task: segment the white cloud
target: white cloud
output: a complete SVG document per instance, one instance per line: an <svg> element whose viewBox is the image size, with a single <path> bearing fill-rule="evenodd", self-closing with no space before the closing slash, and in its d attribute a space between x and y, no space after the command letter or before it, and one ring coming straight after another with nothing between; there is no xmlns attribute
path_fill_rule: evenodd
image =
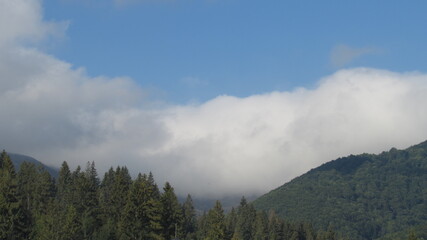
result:
<svg viewBox="0 0 427 240"><path fill-rule="evenodd" d="M330 58L331 64L335 67L342 67L356 59L362 57L362 56L376 53L378 50L374 48L370 48L366 47L362 48L355 48L345 45L337 45L332 49Z"/></svg>
<svg viewBox="0 0 427 240"><path fill-rule="evenodd" d="M382 70L361 68L339 71L320 80L317 87L311 90L301 88L287 92L275 92L243 98L221 96L199 105L179 105L160 108L143 108L145 91L139 88L130 78L93 78L86 75L83 69L74 70L69 63L64 62L35 49L30 49L16 43L17 38L28 38L38 33L30 31L7 31L8 26L3 24L0 28L2 39L9 39L7 45L0 46L0 146L8 151L28 154L48 163L59 166L64 159L73 166L94 160L101 175L112 165L127 165L133 173L153 171L160 184L167 180L172 182L178 192L184 194L188 192L196 196L246 195L265 192L320 164L344 155L371 152L375 153L394 147L402 148L423 141L427 136L427 112L424 107L427 102L427 75L422 73L396 73ZM37 1L15 0L29 15L39 16L41 10ZM46 24L40 16L33 22L17 21L17 29L27 29L27 23L38 27L41 38ZM19 19L18 15L9 17Z"/></svg>
<svg viewBox="0 0 427 240"><path fill-rule="evenodd" d="M48 37L53 36L61 36L68 26L68 22L63 22L55 23L42 21L42 15L41 0L19 0L15 1L5 0L0 0L0 27L1 31L0 38L0 46L4 46L6 44L15 44L16 42L25 43L35 43Z"/></svg>

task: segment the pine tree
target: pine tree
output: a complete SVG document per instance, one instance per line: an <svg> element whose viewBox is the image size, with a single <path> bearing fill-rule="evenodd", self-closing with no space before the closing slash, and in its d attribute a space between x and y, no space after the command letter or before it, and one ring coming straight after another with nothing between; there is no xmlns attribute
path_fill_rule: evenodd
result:
<svg viewBox="0 0 427 240"><path fill-rule="evenodd" d="M280 220L278 218L276 214L272 211L271 212L270 210L268 222L269 220L268 226L269 236L269 240L277 240L282 239L282 234L283 236L282 229L282 224Z"/></svg>
<svg viewBox="0 0 427 240"><path fill-rule="evenodd" d="M51 202L55 196L56 192L55 181L48 171L41 167L39 167L38 172L37 179L37 183L35 189L36 189L34 197L34 202L37 204L34 204L34 210L35 214L41 214L45 212L48 207L50 201Z"/></svg>
<svg viewBox="0 0 427 240"><path fill-rule="evenodd" d="M81 231L82 239L90 239L93 234L99 229L101 224L99 216L98 190L99 184L99 179L98 179L94 163L88 162L85 170L83 173L79 165L71 175L71 185L64 189L66 194L63 202L62 207L68 209L71 205L78 213L78 223L80 224L79 231ZM63 173L67 173L66 168ZM67 192L69 188L71 192Z"/></svg>
<svg viewBox="0 0 427 240"><path fill-rule="evenodd" d="M223 240L226 238L225 219L224 212L222 208L220 201L216 201L215 206L208 213L206 220L206 225L207 229L206 236L205 240Z"/></svg>
<svg viewBox="0 0 427 240"><path fill-rule="evenodd" d="M254 240L267 240L268 238L268 219L267 214L263 211L261 211L257 213L256 218L254 225Z"/></svg>
<svg viewBox="0 0 427 240"><path fill-rule="evenodd" d="M72 203L73 194L72 183L72 176L68 165L66 161L64 161L61 166L59 173L57 184L57 198L62 206L62 207L66 208L67 205Z"/></svg>
<svg viewBox="0 0 427 240"><path fill-rule="evenodd" d="M234 207L233 207L230 212L226 217L226 239L232 239L235 231L237 219L237 213Z"/></svg>
<svg viewBox="0 0 427 240"><path fill-rule="evenodd" d="M105 218L110 215L111 208L113 204L112 203L113 188L115 180L115 172L113 168L111 167L104 175L103 179L100 185L99 198L100 205L103 212L102 214L106 216L102 216Z"/></svg>
<svg viewBox="0 0 427 240"><path fill-rule="evenodd" d="M121 167L117 167L115 176L111 198L112 203L112 207L110 210L113 218L118 220L119 218L120 220L121 212L126 204L128 194L132 184L132 180L127 168L125 167L119 168Z"/></svg>
<svg viewBox="0 0 427 240"><path fill-rule="evenodd" d="M18 187L18 192L19 200L22 204L22 210L27 220L26 224L29 228L28 231L32 233L37 216L45 213L48 207L48 203L53 199L55 192L55 187L54 182L51 176L44 168L40 166L37 168L34 163L23 162L17 175Z"/></svg>
<svg viewBox="0 0 427 240"><path fill-rule="evenodd" d="M139 174L137 178L132 185L128 195L126 204L119 225L120 239L161 239L161 208L160 202L155 197L155 191L152 186L148 181L146 177Z"/></svg>
<svg viewBox="0 0 427 240"><path fill-rule="evenodd" d="M117 222L119 218L114 218L112 213L113 207L112 197L113 193L113 188L115 180L115 170L111 167L108 172L105 173L102 181L100 185L99 194L100 215L101 225L98 235L97 234L98 239L104 239L109 240L114 239L115 233L117 230Z"/></svg>
<svg viewBox="0 0 427 240"><path fill-rule="evenodd" d="M243 196L242 198L239 206L237 215L238 215L237 223L234 236L235 238L243 240L249 240L253 239L253 225L255 221L256 215L256 211L254 207L250 204L248 204L246 200Z"/></svg>
<svg viewBox="0 0 427 240"><path fill-rule="evenodd" d="M35 223L35 215L37 214L36 207L39 203L36 201L38 178L38 173L36 167L33 163L24 162L20 165L20 169L17 175L17 180L18 184L17 185L18 196L22 207L22 211L26 218L28 222L27 224L29 228L29 232L33 231L33 227Z"/></svg>
<svg viewBox="0 0 427 240"><path fill-rule="evenodd" d="M23 212L23 208L21 203L19 200L20 198L18 194L17 185L16 173L12 162L10 158L4 150L3 151L0 156L0 239L24 239L28 236L29 230L29 222L30 222Z"/></svg>
<svg viewBox="0 0 427 240"><path fill-rule="evenodd" d="M94 162L90 163L88 161L83 177L80 187L81 187L80 191L84 194L82 199L81 199L83 211L82 213L81 219L83 234L84 239L88 239L97 231L101 224L99 217L100 214L99 209L98 195L99 181L95 167Z"/></svg>
<svg viewBox="0 0 427 240"><path fill-rule="evenodd" d="M196 230L197 226L197 222L195 209L193 203L193 201L189 193L182 207L183 211L183 224L182 228L184 237L184 239L194 239L195 237Z"/></svg>
<svg viewBox="0 0 427 240"><path fill-rule="evenodd" d="M39 240L49 239L52 240L61 240L64 235L62 229L64 225L64 221L63 216L64 216L57 200L55 200L50 202L48 207L46 213L36 216L36 223L34 228L33 237L34 239Z"/></svg>
<svg viewBox="0 0 427 240"><path fill-rule="evenodd" d="M160 199L160 192L158 187L154 179L154 177L152 173L153 172L149 172L148 178L147 180L150 186L152 187L153 191L153 197L156 199Z"/></svg>
<svg viewBox="0 0 427 240"><path fill-rule="evenodd" d="M61 238L65 240L84 239L90 239L90 237L83 234L82 234L80 221L79 220L78 214L74 206L70 205L67 209L65 215L64 224L62 228Z"/></svg>
<svg viewBox="0 0 427 240"><path fill-rule="evenodd" d="M126 167L117 167L115 171L112 167L105 174L101 184L99 193L100 213L100 217L102 222L102 226L98 235L98 239L117 239L120 237L118 228L118 224L121 218L121 215L125 207L128 195L129 189L132 184L132 180Z"/></svg>
<svg viewBox="0 0 427 240"><path fill-rule="evenodd" d="M163 189L164 191L160 198L162 213L161 223L163 231L163 237L167 240L175 238L181 235L182 219L182 212L181 207L175 194L172 186L167 181Z"/></svg>
<svg viewBox="0 0 427 240"><path fill-rule="evenodd" d="M25 210L29 212L33 211L35 202L34 201L37 181L38 175L36 167L33 163L24 162L20 165L20 169L17 176L18 182L18 190L20 194L19 194L22 200L22 204Z"/></svg>
<svg viewBox="0 0 427 240"><path fill-rule="evenodd" d="M196 235L196 239L200 239L204 240L206 238L208 229L207 222L207 213L205 212L204 211L202 215L198 217L197 222L197 228Z"/></svg>

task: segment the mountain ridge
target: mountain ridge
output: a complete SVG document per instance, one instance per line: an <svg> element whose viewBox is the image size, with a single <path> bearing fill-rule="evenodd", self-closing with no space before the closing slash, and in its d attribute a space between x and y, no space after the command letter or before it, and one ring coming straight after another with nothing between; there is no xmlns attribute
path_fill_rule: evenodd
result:
<svg viewBox="0 0 427 240"><path fill-rule="evenodd" d="M427 140L404 150L393 148L389 151L378 154L364 154L347 156L323 164L262 196L253 202L255 207L262 210L273 210L282 217L299 221L311 221L316 227L324 228L332 225L337 231L347 235L352 239L384 239L401 237L408 228L415 227L426 238L427 230L427 201Z"/></svg>
<svg viewBox="0 0 427 240"><path fill-rule="evenodd" d="M17 171L19 170L20 166L23 162L27 162L35 164L36 166L40 166L44 168L45 170L49 172L49 173L52 177L57 178L59 173L59 169L49 166L34 158L26 155L14 153L8 153L8 154L12 161Z"/></svg>

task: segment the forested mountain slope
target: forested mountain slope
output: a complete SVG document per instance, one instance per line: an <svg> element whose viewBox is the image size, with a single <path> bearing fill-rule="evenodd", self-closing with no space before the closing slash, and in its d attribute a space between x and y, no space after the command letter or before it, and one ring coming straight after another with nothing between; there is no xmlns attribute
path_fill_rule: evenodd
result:
<svg viewBox="0 0 427 240"><path fill-rule="evenodd" d="M4 150L0 155L0 216L0 239L10 240L19 239L33 239L38 240L55 239L74 240L78 239L95 240L122 240L126 239L159 240L179 239L184 240L345 240L331 229L325 230L314 230L310 223L284 221L273 213L258 211L242 197L239 206L225 214L221 203L217 200L214 207L201 215L197 215L190 195L188 195L184 203L180 204L171 184L166 182L162 192L158 187L151 172L147 175L140 173L132 180L127 167L109 168L101 182L98 176L94 162L88 162L84 171L79 166L72 172L66 161L62 163L56 182L45 169L38 167L33 163L23 162L17 172L8 154Z"/></svg>
<svg viewBox="0 0 427 240"><path fill-rule="evenodd" d="M17 170L19 170L21 164L24 162L32 163L36 165L36 166L40 166L47 170L50 174L53 177L57 178L58 176L58 169L48 166L47 166L41 162L36 159L32 157L20 154L12 153L7 154L9 155L13 163Z"/></svg>
<svg viewBox="0 0 427 240"><path fill-rule="evenodd" d="M310 221L317 227L324 228L330 225L338 232L348 235L350 239L402 239L408 235L409 230L415 231L419 237L427 238L427 141L404 150L391 149L378 155L368 154L352 155L326 163L289 182L254 201L255 208L266 210L274 210L279 216L296 221Z"/></svg>

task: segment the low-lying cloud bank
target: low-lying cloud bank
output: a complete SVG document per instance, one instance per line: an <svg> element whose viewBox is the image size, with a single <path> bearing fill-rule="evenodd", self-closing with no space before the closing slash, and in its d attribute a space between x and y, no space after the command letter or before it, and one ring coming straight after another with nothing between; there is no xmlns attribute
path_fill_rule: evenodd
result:
<svg viewBox="0 0 427 240"><path fill-rule="evenodd" d="M37 36L43 38L55 24L42 21L40 1L22 0L11 1L0 0L0 12L0 16L9 16L8 21L15 22L17 31L10 30L12 24L0 24L0 114L0 146L9 151L31 155L49 164L58 166L66 159L72 166L83 165L88 161L95 161L100 175L111 166L126 165L134 173L152 171L159 182L170 181L179 193L208 197L219 197L227 195L246 195L263 193L325 162L344 155L366 152L376 153L394 147L403 148L427 139L427 75L423 73L398 73L382 70L363 68L341 70L320 80L314 89L297 89L287 92L273 92L241 98L221 96L199 105L172 105L149 109L144 90L129 78L88 77L82 69L73 69L71 65L41 51L24 45L25 40ZM35 16L28 20L21 16Z"/></svg>

